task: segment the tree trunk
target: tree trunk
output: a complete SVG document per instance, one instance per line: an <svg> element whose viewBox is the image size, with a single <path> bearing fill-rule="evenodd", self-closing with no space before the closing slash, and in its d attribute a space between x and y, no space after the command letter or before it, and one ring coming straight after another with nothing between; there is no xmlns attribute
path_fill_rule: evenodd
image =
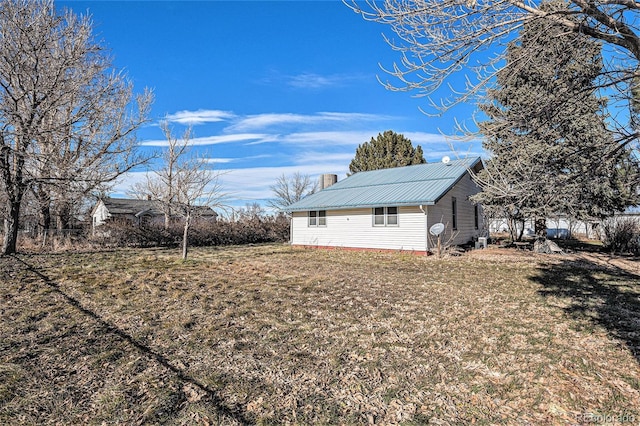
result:
<svg viewBox="0 0 640 426"><path fill-rule="evenodd" d="M185 216L185 221L183 233L182 256L183 261L187 259L188 253L188 233L190 225L191 219L191 214L190 210L187 210L187 214Z"/></svg>
<svg viewBox="0 0 640 426"><path fill-rule="evenodd" d="M33 192L36 198L38 213L38 228L37 230L39 235L44 237L46 233L51 227L51 211L50 207L51 201L49 194L41 187L37 188L34 188Z"/></svg>
<svg viewBox="0 0 640 426"><path fill-rule="evenodd" d="M508 217L507 222L509 232L510 236L512 242L516 241L517 235L517 228L516 221L513 217Z"/></svg>
<svg viewBox="0 0 640 426"><path fill-rule="evenodd" d="M525 229L525 221L524 219L520 219L516 222L520 225L519 228L516 225L517 233L516 240L518 241L522 241Z"/></svg>
<svg viewBox="0 0 640 426"><path fill-rule="evenodd" d="M17 242L21 202L8 202L9 211L4 223L4 237L2 249L2 255L16 254L17 250Z"/></svg>
<svg viewBox="0 0 640 426"><path fill-rule="evenodd" d="M38 230L40 235L45 235L48 230L51 229L51 212L50 208L48 204L40 204L39 209L39 226L42 228Z"/></svg>
<svg viewBox="0 0 640 426"><path fill-rule="evenodd" d="M71 211L71 207L66 204L64 204L59 207L57 217L56 226L58 231L66 230L71 228L71 217L72 219Z"/></svg>
<svg viewBox="0 0 640 426"><path fill-rule="evenodd" d="M509 231L511 237L511 241L521 241L524 233L525 219L519 219L515 218L511 217L513 218L508 219L508 223Z"/></svg>
<svg viewBox="0 0 640 426"><path fill-rule="evenodd" d="M537 217L535 220L534 225L535 229L535 233L538 238L546 238L546 233L547 229L546 224L546 218L542 217Z"/></svg>

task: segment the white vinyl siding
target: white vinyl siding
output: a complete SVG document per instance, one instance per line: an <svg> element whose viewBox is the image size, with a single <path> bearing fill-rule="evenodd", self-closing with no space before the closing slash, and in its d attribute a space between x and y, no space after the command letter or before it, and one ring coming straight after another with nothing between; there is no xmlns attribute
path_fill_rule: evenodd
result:
<svg viewBox="0 0 640 426"><path fill-rule="evenodd" d="M372 208L326 211L328 227L307 227L308 212L294 212L292 219L292 235L291 244L298 245L332 247L367 248L418 251L424 251L426 247L426 239L425 216L416 205L415 207L398 207L397 212L397 219L398 225L390 226L372 226Z"/></svg>
<svg viewBox="0 0 640 426"><path fill-rule="evenodd" d="M108 211L108 210L101 199L96 206L93 213L93 226L99 226L105 223L107 219L111 216Z"/></svg>

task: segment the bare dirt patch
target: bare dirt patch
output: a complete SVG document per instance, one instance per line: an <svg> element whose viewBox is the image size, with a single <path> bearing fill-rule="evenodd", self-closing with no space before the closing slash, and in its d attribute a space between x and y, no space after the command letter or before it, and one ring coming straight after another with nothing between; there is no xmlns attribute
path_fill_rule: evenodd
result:
<svg viewBox="0 0 640 426"><path fill-rule="evenodd" d="M293 249L282 245L194 249L190 262L181 263L176 252L165 250L123 250L101 253L26 256L0 259L0 338L0 423L37 423L302 424L471 424L551 424L580 423L585 415L627 416L640 420L640 381L638 329L640 322L640 290L633 260L626 267L594 257L533 255L509 250L484 251L446 260L401 254Z"/></svg>

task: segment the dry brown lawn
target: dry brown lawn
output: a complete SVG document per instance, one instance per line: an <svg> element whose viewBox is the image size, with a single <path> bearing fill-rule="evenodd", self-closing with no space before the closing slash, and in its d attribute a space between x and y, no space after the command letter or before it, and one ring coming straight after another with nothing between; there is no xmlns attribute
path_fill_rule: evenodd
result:
<svg viewBox="0 0 640 426"><path fill-rule="evenodd" d="M0 258L0 424L559 424L640 423L640 269L637 261L592 254L562 256L533 255L504 250L479 251L456 258L435 259L405 254L294 249L285 245L193 249L191 261L182 263L176 250L120 250L97 253L37 254Z"/></svg>

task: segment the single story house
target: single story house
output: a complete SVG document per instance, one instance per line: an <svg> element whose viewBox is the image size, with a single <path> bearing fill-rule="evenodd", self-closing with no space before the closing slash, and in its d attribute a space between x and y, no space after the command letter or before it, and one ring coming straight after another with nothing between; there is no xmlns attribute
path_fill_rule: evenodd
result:
<svg viewBox="0 0 640 426"><path fill-rule="evenodd" d="M292 245L316 247L335 247L363 249L401 250L421 253L434 252L438 239L429 232L433 225L442 223L445 228L441 235L442 242L453 245L462 245L486 234L481 206L472 203L469 198L481 190L471 178L470 171L477 172L483 168L482 160L478 157L356 173L287 207L286 211L292 214L290 241Z"/></svg>
<svg viewBox="0 0 640 426"><path fill-rule="evenodd" d="M164 223L164 214L157 201L140 199L136 199L114 198L106 197L99 200L92 210L92 225L94 228L103 224L109 220L127 220L137 225L151 223L155 223L160 224ZM218 215L214 210L207 206L196 206L196 216L208 220L215 221Z"/></svg>

